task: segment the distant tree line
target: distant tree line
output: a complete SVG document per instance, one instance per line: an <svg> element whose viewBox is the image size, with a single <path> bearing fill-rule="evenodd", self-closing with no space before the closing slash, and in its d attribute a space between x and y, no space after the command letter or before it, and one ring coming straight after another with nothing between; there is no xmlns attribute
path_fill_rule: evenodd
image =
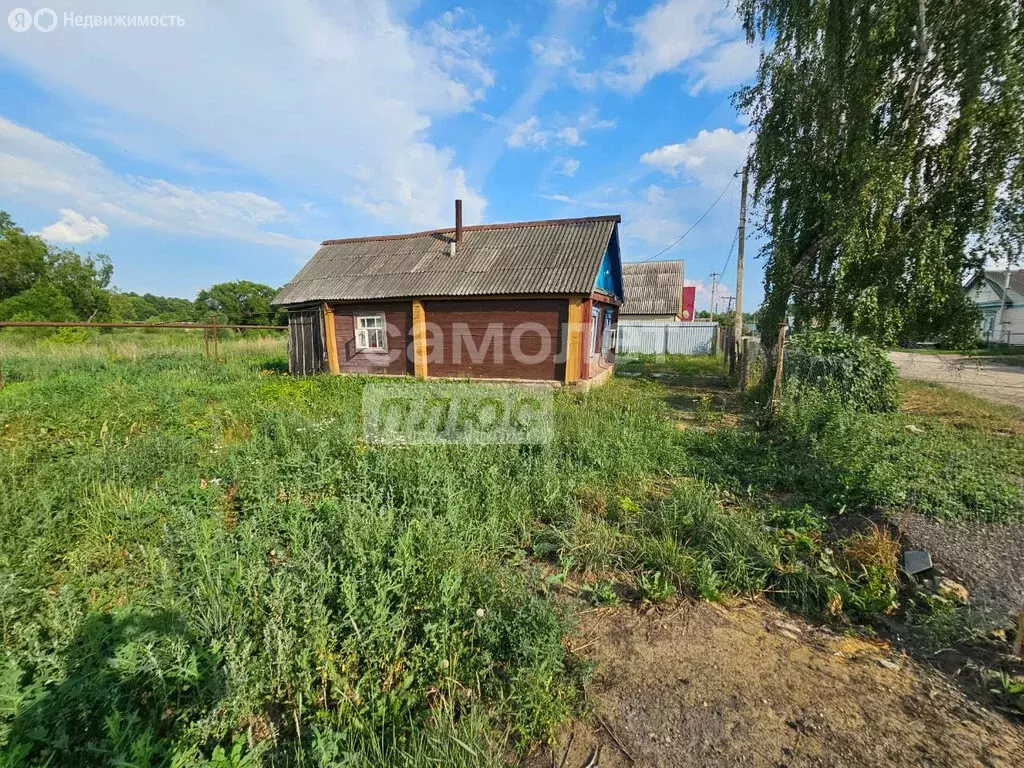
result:
<svg viewBox="0 0 1024 768"><path fill-rule="evenodd" d="M196 300L120 291L111 285L114 270L108 255L100 254L83 256L73 250L55 247L18 227L6 211L0 211L0 321L77 321L204 322L213 317L225 324L257 325L286 323L286 314L269 304L278 290L270 286L245 280L220 283L200 292Z"/></svg>

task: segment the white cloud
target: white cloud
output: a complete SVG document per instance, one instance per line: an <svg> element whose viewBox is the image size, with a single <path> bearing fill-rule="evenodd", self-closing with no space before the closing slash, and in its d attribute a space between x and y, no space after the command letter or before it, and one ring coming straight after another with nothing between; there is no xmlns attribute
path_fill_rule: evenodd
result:
<svg viewBox="0 0 1024 768"><path fill-rule="evenodd" d="M582 135L587 131L612 129L617 124L615 120L602 119L598 117L596 109L592 108L571 120L557 119L556 124L561 123L561 127L546 129L542 128L540 118L534 115L514 126L506 139L507 145L512 148L543 148L553 143L559 143L566 146L577 147L587 144Z"/></svg>
<svg viewBox="0 0 1024 768"><path fill-rule="evenodd" d="M107 236L110 228L96 217L86 217L74 210L65 208L59 211L61 219L43 228L38 234L47 241L55 242L77 244L101 240Z"/></svg>
<svg viewBox="0 0 1024 768"><path fill-rule="evenodd" d="M581 139L579 127L573 126L568 126L558 131L558 138L567 145L572 146L580 146L586 143Z"/></svg>
<svg viewBox="0 0 1024 768"><path fill-rule="evenodd" d="M42 229L41 236L71 242L83 242L107 234L107 227L99 218L119 221L127 225L173 233L225 238L287 248L308 254L315 249L316 243L269 230L264 227L288 220L286 208L274 200L246 191L200 191L163 180L117 174L103 165L98 158L69 144L57 141L0 117L0 198L14 198L46 207L61 206L62 220Z"/></svg>
<svg viewBox="0 0 1024 768"><path fill-rule="evenodd" d="M530 40L529 45L530 50L534 57L540 65L557 68L563 67L581 58L579 51L564 38L556 37L543 38L537 37Z"/></svg>
<svg viewBox="0 0 1024 768"><path fill-rule="evenodd" d="M748 131L735 132L726 128L718 128L711 131L701 130L697 136L680 143L666 145L642 155L641 162L671 174L685 173L705 184L714 186L725 182L744 162L752 137Z"/></svg>
<svg viewBox="0 0 1024 768"><path fill-rule="evenodd" d="M633 37L633 44L630 52L616 60L613 65L598 73L574 73L571 80L584 89L596 80L614 89L627 93L638 93L650 79L664 73L674 71L714 50L718 46L735 38L739 30L739 21L733 8L719 0L665 0L634 21L629 30ZM712 89L712 80L704 70L698 67L701 78L709 78L702 88ZM717 71L723 66L704 63L704 67ZM606 21L611 18L611 13L606 13Z"/></svg>
<svg viewBox="0 0 1024 768"><path fill-rule="evenodd" d="M268 0L264 2L180 0L173 10L187 21L184 27L135 29L101 28L64 34L10 35L4 41L4 57L49 87L125 117L144 132L161 131L184 153L202 153L253 174L318 197L349 201L363 209L373 209L398 229L437 225L450 219L451 194L467 181L452 151L432 143L429 133L433 121L464 111L481 98L495 78L483 60L490 46L487 36L466 11L452 11L416 30L397 19L385 0L349 0L328 4L307 0ZM107 0L104 14L147 14L167 12L157 0ZM466 217L481 215L485 200L472 189ZM373 178L365 182L351 176L357 164L374 169Z"/></svg>
<svg viewBox="0 0 1024 768"><path fill-rule="evenodd" d="M755 72L759 63L760 49L748 44L744 38L719 45L710 55L695 65L697 79L690 90L690 95L697 95L705 91L714 92L734 87L749 79Z"/></svg>
<svg viewBox="0 0 1024 768"><path fill-rule="evenodd" d="M615 0L611 0L603 7L603 16L606 26L612 29L620 28L622 25L615 21L614 17L617 7Z"/></svg>
<svg viewBox="0 0 1024 768"><path fill-rule="evenodd" d="M550 140L552 135L550 131L539 129L540 121L537 116L532 116L513 127L505 142L512 148L537 147L545 147Z"/></svg>
<svg viewBox="0 0 1024 768"><path fill-rule="evenodd" d="M555 159L554 167L554 171L559 174L569 177L573 177L579 169L581 164L576 158L568 157L560 157Z"/></svg>

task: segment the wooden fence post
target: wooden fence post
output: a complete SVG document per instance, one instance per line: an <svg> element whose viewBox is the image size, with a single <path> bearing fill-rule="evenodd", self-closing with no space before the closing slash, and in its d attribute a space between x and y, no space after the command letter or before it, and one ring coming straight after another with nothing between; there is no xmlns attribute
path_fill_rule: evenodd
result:
<svg viewBox="0 0 1024 768"><path fill-rule="evenodd" d="M205 358L208 362L210 358L209 330L208 328L204 328L204 339Z"/></svg>
<svg viewBox="0 0 1024 768"><path fill-rule="evenodd" d="M752 359L754 355L754 340L749 337L742 338L742 351L739 363L740 367L739 390L742 392L747 389L752 366Z"/></svg>
<svg viewBox="0 0 1024 768"><path fill-rule="evenodd" d="M218 336L216 315L211 315L211 321L213 338L214 360L215 363L219 363L219 357Z"/></svg>
<svg viewBox="0 0 1024 768"><path fill-rule="evenodd" d="M778 337L776 347L776 366L770 404L770 414L773 418L777 413L780 404L783 378L783 371L787 324L783 322L779 324L778 331Z"/></svg>

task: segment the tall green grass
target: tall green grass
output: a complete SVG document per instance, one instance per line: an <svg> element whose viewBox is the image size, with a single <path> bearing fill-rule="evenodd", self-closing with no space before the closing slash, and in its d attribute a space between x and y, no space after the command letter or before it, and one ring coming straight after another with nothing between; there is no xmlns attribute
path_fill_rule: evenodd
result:
<svg viewBox="0 0 1024 768"><path fill-rule="evenodd" d="M560 391L555 395L555 439L545 446L368 446L361 438L360 405L366 378L287 376L281 339L225 339L221 365L205 360L200 341L146 335L58 345L47 339L0 343L0 646L0 765L497 765L545 740L580 706L582 667L565 649L572 605L551 599L551 586L569 577L607 587L610 579L633 581L644 598L662 599L676 588L709 598L766 593L782 604L817 614L867 616L892 604L895 578L890 541L826 539L825 512L871 504L931 503L939 514L982 505L979 486L941 490L934 452L953 444L918 441L898 415L787 410L774 431L677 429L666 403L673 393L644 378L617 380L587 393ZM966 479L981 447L963 442L953 482ZM1014 447L1006 446L989 479L1009 484ZM767 498L781 488L800 497L785 504ZM992 505L1014 501L1000 491Z"/></svg>
<svg viewBox="0 0 1024 768"><path fill-rule="evenodd" d="M264 342L224 343L227 362L216 366L192 349L156 345L128 354L116 343L57 352L42 343L1 349L6 386L0 393L0 546L3 661L0 740L11 764L189 764L237 758L277 763L373 764L484 763L547 738L578 700L577 672L562 643L568 618L542 594L539 567L529 555L537 525L574 518L580 488L658 473L674 451L655 387L617 383L588 394L558 394L556 441L546 446L369 447L359 438L362 379L283 376L280 345L270 356Z"/></svg>

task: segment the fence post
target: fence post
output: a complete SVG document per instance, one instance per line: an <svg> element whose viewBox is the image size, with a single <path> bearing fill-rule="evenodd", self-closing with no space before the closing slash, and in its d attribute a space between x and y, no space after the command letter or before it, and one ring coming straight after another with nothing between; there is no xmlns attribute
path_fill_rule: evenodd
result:
<svg viewBox="0 0 1024 768"><path fill-rule="evenodd" d="M219 357L218 336L216 314L211 315L211 319L213 339L214 359L214 363L219 363Z"/></svg>
<svg viewBox="0 0 1024 768"><path fill-rule="evenodd" d="M205 358L208 362L210 358L209 332L209 329L204 327L204 339Z"/></svg>
<svg viewBox="0 0 1024 768"><path fill-rule="evenodd" d="M742 338L742 351L739 363L740 367L739 391L743 392L747 389L752 366L753 349L754 345L753 339L749 337Z"/></svg>
<svg viewBox="0 0 1024 768"><path fill-rule="evenodd" d="M663 354L667 355L669 352L669 334L670 326L667 324L665 324L664 329Z"/></svg>
<svg viewBox="0 0 1024 768"><path fill-rule="evenodd" d="M776 346L776 362L775 373L770 404L770 415L774 418L780 405L783 376L784 355L786 339L787 323L779 323L778 332L778 338Z"/></svg>

